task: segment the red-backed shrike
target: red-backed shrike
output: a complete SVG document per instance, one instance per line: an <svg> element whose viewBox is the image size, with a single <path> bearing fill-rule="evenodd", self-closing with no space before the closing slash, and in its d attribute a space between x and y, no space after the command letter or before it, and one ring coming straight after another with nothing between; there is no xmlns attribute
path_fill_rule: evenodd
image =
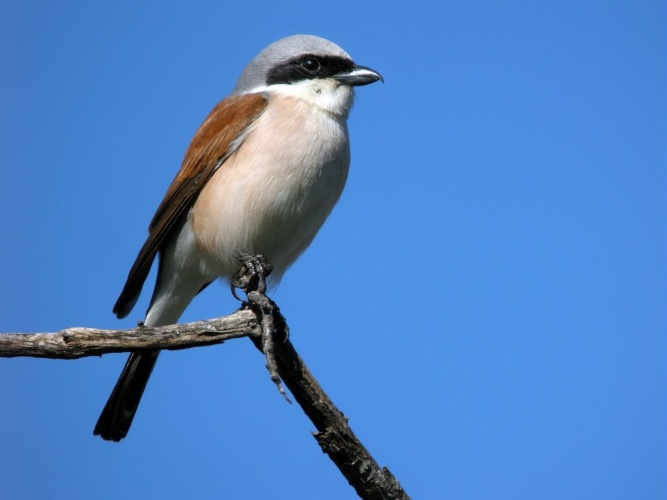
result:
<svg viewBox="0 0 667 500"><path fill-rule="evenodd" d="M330 41L314 36L298 35L282 39L268 46L246 66L231 94L215 107L197 131L185 155L182 165L150 223L149 234L130 271L125 285L113 309L118 319L127 316L135 304L155 258L159 254L158 276L144 323L153 327L175 323L193 298L215 278L230 279L239 268L239 256L262 254L273 266L272 278L275 282L308 246L340 197L347 177L350 157L346 120L353 102L353 87L369 84L382 79L376 71L355 64L347 53ZM106 440L118 441L126 436L159 352L131 353L93 432Z"/></svg>

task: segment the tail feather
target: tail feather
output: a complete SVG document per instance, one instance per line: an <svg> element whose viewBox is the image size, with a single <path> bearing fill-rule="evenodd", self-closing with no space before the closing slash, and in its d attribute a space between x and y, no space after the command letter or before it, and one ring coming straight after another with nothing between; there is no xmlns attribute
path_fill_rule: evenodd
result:
<svg viewBox="0 0 667 500"><path fill-rule="evenodd" d="M175 225L173 232L165 241L160 251L159 263L155 287L144 321L144 326L153 327L175 324L192 299L216 276L204 275L200 269L201 255L188 218L185 214L181 221ZM118 442L127 435L150 376L159 355L159 351L132 352L95 426L94 433L104 439ZM138 270L133 266L125 286L114 308L114 312L120 317L126 316L133 307L148 269ZM149 268L154 255L148 261Z"/></svg>
<svg viewBox="0 0 667 500"><path fill-rule="evenodd" d="M127 435L147 383L159 355L159 351L140 352L131 353L119 378L98 420L94 430L94 435L99 435L105 440L118 442Z"/></svg>

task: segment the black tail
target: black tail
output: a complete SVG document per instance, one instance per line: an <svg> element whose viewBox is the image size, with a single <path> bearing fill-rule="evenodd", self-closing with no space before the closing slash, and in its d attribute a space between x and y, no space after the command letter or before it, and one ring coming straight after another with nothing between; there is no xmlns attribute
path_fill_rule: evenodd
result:
<svg viewBox="0 0 667 500"><path fill-rule="evenodd" d="M100 435L103 439L118 442L127 435L147 383L159 355L159 351L150 351L139 353L131 353L127 362L95 426L94 435Z"/></svg>

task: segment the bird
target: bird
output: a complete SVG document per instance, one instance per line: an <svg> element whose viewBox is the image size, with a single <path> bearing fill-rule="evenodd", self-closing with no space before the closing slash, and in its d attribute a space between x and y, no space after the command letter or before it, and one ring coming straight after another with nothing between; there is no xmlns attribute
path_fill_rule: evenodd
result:
<svg viewBox="0 0 667 500"><path fill-rule="evenodd" d="M155 285L143 324L152 327L175 324L194 297L216 279L230 281L239 268L239 255L263 255L273 267L271 283L278 283L284 273L309 245L339 199L348 176L350 151L347 121L354 99L354 88L384 80L380 73L366 66L357 65L343 49L329 40L311 35L293 35L271 43L246 65L229 95L215 106L196 132L187 149L179 171L168 188L149 225L147 238L139 252L113 309L119 319L127 316L135 306L156 256L158 261ZM116 443L126 437L160 351L131 352L94 429L94 434Z"/></svg>

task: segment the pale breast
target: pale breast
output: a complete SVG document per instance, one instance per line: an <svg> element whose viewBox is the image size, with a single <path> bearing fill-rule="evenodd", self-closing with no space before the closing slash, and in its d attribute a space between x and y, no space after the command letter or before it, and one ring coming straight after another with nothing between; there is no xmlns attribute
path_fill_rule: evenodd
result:
<svg viewBox="0 0 667 500"><path fill-rule="evenodd" d="M274 266L274 273L278 278L308 246L340 197L347 177L350 158L347 128L344 117L334 115L297 98L274 95L265 112L255 123L241 146L220 168L203 189L190 214L198 245L205 259L203 266L204 273L230 277L238 268L237 254L263 254Z"/></svg>

